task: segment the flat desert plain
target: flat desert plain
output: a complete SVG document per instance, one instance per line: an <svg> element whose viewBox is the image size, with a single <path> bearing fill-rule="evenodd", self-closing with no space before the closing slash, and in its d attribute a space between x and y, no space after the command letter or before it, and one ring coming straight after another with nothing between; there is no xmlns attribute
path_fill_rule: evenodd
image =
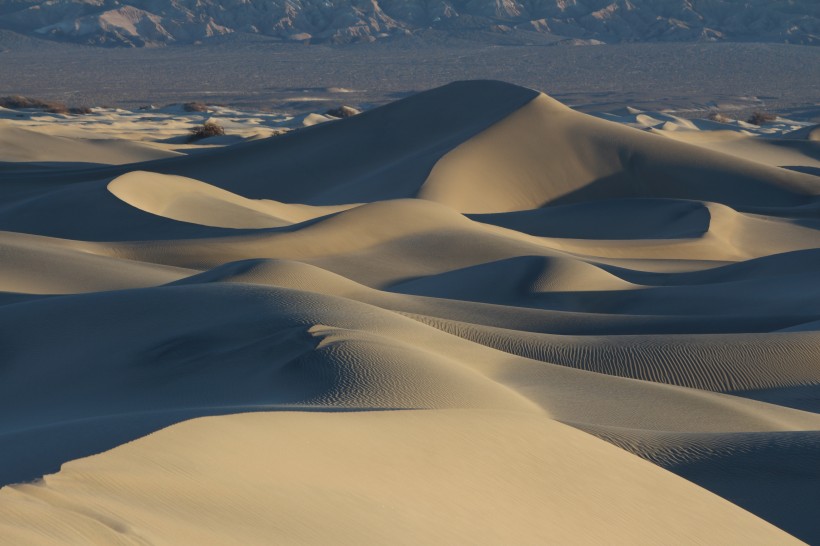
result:
<svg viewBox="0 0 820 546"><path fill-rule="evenodd" d="M778 119L761 126L726 119L696 120L629 109L593 118L536 91L492 80L448 84L339 121L320 114L291 117L218 110L196 117L172 108L134 112L105 108L80 116L0 110L0 509L0 544L721 544L820 544L820 128ZM186 144L186 130L206 117L222 123L228 135Z"/></svg>

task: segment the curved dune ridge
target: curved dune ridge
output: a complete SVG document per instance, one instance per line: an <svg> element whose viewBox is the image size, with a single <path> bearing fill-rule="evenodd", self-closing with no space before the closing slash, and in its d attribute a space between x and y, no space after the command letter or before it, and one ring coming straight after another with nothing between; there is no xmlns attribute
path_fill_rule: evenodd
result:
<svg viewBox="0 0 820 546"><path fill-rule="evenodd" d="M781 544L820 541L813 515L820 509L820 359L820 178L812 175L812 131L730 145L737 138L710 134L713 124L639 112L625 125L581 114L538 92L499 82L456 82L347 119L185 156L118 156L84 168L71 136L25 135L15 165L0 165L9 182L0 186L0 526L0 544L235 544L308 543L656 544L660 543ZM69 170L41 163L40 137L66 140L65 153L78 154ZM109 153L138 153L121 141Z"/></svg>
<svg viewBox="0 0 820 546"><path fill-rule="evenodd" d="M344 210L356 205L317 207L294 204L289 205L266 200L251 200L196 180L178 176L163 175L147 172L130 172L115 179L108 184L108 190L127 204L146 212L174 220L209 226L232 228L259 228L287 226Z"/></svg>

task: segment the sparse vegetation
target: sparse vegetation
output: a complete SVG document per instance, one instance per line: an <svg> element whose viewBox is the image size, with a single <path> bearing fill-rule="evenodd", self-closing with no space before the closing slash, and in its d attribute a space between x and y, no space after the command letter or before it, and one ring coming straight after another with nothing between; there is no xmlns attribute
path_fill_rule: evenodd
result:
<svg viewBox="0 0 820 546"><path fill-rule="evenodd" d="M91 113L91 109L87 107L69 107L64 103L56 101L48 101L17 95L0 97L0 107L12 109L36 109L51 113L64 114L86 114Z"/></svg>
<svg viewBox="0 0 820 546"><path fill-rule="evenodd" d="M325 112L326 115L338 118L346 118L354 116L360 113L360 111L350 106L342 105L337 108L331 109Z"/></svg>
<svg viewBox="0 0 820 546"><path fill-rule="evenodd" d="M209 110L208 105L202 102L190 102L183 104L183 110L187 112L208 112Z"/></svg>
<svg viewBox="0 0 820 546"><path fill-rule="evenodd" d="M747 121L748 123L760 126L766 123L772 122L777 119L777 115L768 112L756 111L750 117Z"/></svg>
<svg viewBox="0 0 820 546"><path fill-rule="evenodd" d="M721 123L728 123L732 121L732 119L725 115L719 112L711 112L708 116L709 120Z"/></svg>
<svg viewBox="0 0 820 546"><path fill-rule="evenodd" d="M0 106L11 109L37 109L57 113L68 113L68 107L63 103L51 101L45 101L19 95L0 97Z"/></svg>
<svg viewBox="0 0 820 546"><path fill-rule="evenodd" d="M194 142L206 138L225 135L225 131L223 127L217 123L212 121L208 121L196 127L195 127L190 130L189 142Z"/></svg>

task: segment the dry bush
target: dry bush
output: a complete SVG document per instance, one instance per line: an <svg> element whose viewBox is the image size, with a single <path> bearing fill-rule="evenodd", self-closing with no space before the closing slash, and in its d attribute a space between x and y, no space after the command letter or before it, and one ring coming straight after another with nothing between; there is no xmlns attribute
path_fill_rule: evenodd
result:
<svg viewBox="0 0 820 546"><path fill-rule="evenodd" d="M183 110L187 112L207 112L209 109L208 105L202 102L191 102L183 104Z"/></svg>
<svg viewBox="0 0 820 546"><path fill-rule="evenodd" d="M0 106L12 109L37 109L52 113L70 113L68 108L64 103L53 101L46 101L18 95L10 96L0 97Z"/></svg>
<svg viewBox="0 0 820 546"><path fill-rule="evenodd" d="M343 105L337 108L331 109L325 112L326 115L338 118L346 118L354 116L360 113L360 111L350 106Z"/></svg>
<svg viewBox="0 0 820 546"><path fill-rule="evenodd" d="M709 120L721 123L728 123L732 121L729 117L719 112L711 112L708 116Z"/></svg>
<svg viewBox="0 0 820 546"><path fill-rule="evenodd" d="M54 101L48 101L17 95L0 97L0 106L11 109L36 109L51 113L64 114L88 114L92 112L90 108L86 107L68 107L65 103Z"/></svg>
<svg viewBox="0 0 820 546"><path fill-rule="evenodd" d="M777 118L778 115L766 112L756 111L750 117L747 121L748 123L760 126L768 122L774 122Z"/></svg>
<svg viewBox="0 0 820 546"><path fill-rule="evenodd" d="M208 121L201 125L190 129L190 134L189 141L192 142L215 136L225 136L225 131L223 127L215 122L211 121Z"/></svg>

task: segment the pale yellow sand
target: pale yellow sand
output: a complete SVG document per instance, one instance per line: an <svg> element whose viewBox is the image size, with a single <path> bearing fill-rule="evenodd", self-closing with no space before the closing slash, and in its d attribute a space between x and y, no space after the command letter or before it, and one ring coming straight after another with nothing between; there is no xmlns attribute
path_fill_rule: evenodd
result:
<svg viewBox="0 0 820 546"><path fill-rule="evenodd" d="M177 176L167 176L145 172L131 172L115 179L108 186L109 191L130 205L143 211L176 220L209 226L235 228L254 228L279 227L302 222L351 208L356 205L317 207L295 204L287 204L264 200L251 200L196 180Z"/></svg>
<svg viewBox="0 0 820 546"><path fill-rule="evenodd" d="M15 162L51 162L63 163L74 162L89 163L124 164L178 156L177 152L162 150L150 145L120 139L108 138L82 139L77 137L77 131L71 131L71 136L59 136L15 126L6 121L0 119L0 161Z"/></svg>
<svg viewBox="0 0 820 546"><path fill-rule="evenodd" d="M302 544L315 543L484 544L778 544L820 541L812 515L820 508L820 405L820 219L820 186L812 128L785 126L779 133L655 113L631 113L620 124L580 114L537 92L497 82L460 82L341 121L279 119L220 110L242 143L175 144L194 120L176 111L141 114L100 110L86 119L30 117L0 122L0 175L0 485L0 542L11 544ZM305 128L265 140L279 125Z"/></svg>
<svg viewBox="0 0 820 546"><path fill-rule="evenodd" d="M36 484L9 487L0 492L0 543L209 544L361 544L366 543L429 544L592 543L651 544L678 542L693 544L786 544L798 542L761 520L698 487L584 433L534 414L457 410L447 411L322 414L265 413L204 418L181 424L105 454L67 464L60 473Z"/></svg>

